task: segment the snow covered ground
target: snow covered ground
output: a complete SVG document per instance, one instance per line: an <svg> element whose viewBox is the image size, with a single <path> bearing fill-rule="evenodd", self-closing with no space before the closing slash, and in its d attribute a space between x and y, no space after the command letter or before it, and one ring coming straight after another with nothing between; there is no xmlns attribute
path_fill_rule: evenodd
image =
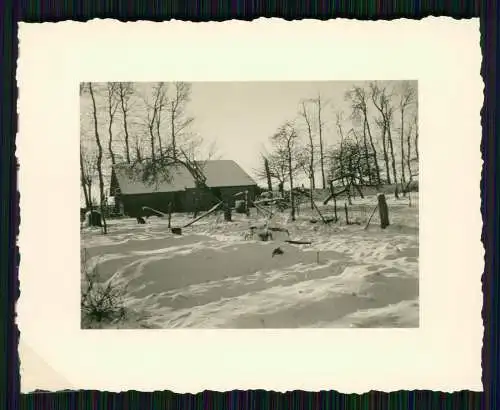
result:
<svg viewBox="0 0 500 410"><path fill-rule="evenodd" d="M313 211L302 205L297 222L290 222L288 211L274 216L270 223L274 226L287 226L292 240L311 240L312 245L294 245L283 242L287 235L281 232L268 242L244 239L249 226L265 220L253 213L251 217L235 214L231 223L224 222L221 215L212 215L183 230L183 236L174 236L167 227L167 220L151 217L146 225L140 225L133 219L109 220L109 234L103 236L99 230L82 228L82 247L86 249L88 263L96 265L104 280L114 280L127 285L127 304L132 310L145 313L147 326L162 328L190 327L201 328L285 328L308 327L419 327L418 236L418 194L412 194L412 207L406 198L398 200L388 197L391 225L385 230L379 229L377 212L367 230L364 225L377 201L374 197L355 200L350 208L352 219L363 223L347 226L342 219L336 224L310 223ZM172 226L181 226L190 220L190 215L172 215ZM284 254L272 257L272 250L279 246ZM330 218L332 211L318 203ZM343 211L343 202L338 212Z"/></svg>

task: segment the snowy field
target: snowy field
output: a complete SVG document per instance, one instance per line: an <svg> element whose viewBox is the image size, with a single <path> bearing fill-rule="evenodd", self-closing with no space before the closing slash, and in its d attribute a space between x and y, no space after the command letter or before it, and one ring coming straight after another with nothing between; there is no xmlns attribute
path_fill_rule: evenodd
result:
<svg viewBox="0 0 500 410"><path fill-rule="evenodd" d="M397 200L388 196L391 226L384 230L380 229L377 212L367 230L364 225L376 202L375 196L353 201L351 220L361 224L346 225L343 218L343 202L339 209L340 223L334 224L310 223L311 216L319 216L302 204L297 222L289 222L289 211L276 214L269 225L287 227L291 239L312 241L311 245L294 245L283 242L289 237L282 233L275 234L273 241L264 242L244 237L250 226L265 222L252 208L252 216L233 214L233 222L224 222L222 215L211 215L184 229L182 236L173 235L167 227L166 218L149 218L146 225L140 225L133 219L109 220L109 235L102 235L100 229L82 228L81 247L86 250L88 264L96 267L103 280L113 280L127 285L126 306L140 315L141 321L123 323L120 327L184 328L286 328L309 327L419 327L418 234L418 194L412 193L412 207L406 198ZM191 220L191 215L172 215L172 226L182 226ZM279 246L284 254L272 256L272 251ZM318 204L331 218L331 209Z"/></svg>

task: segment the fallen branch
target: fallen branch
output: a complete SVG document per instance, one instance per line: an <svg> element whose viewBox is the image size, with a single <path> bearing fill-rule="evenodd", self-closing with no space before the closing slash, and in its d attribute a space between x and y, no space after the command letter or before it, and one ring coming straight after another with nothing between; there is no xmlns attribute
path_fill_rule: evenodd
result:
<svg viewBox="0 0 500 410"><path fill-rule="evenodd" d="M306 241L290 240L285 240L285 242L292 244L309 244L309 245L313 243L310 241Z"/></svg>
<svg viewBox="0 0 500 410"><path fill-rule="evenodd" d="M212 208L203 214L196 218L191 221L185 225L184 224L184 228L188 227L201 219L211 214L217 210L223 203L222 201L220 202L212 207Z"/></svg>

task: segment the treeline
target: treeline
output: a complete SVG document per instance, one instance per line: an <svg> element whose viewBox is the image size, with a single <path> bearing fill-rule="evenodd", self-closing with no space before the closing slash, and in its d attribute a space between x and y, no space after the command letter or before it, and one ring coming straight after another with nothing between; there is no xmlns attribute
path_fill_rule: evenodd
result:
<svg viewBox="0 0 500 410"><path fill-rule="evenodd" d="M269 191L273 189L273 182L282 193L286 183L290 191L292 206L294 186L297 180L305 177L309 182L310 189L338 187L348 192L356 188L360 193L363 186L379 186L387 184L396 184L396 197L400 193L405 195L411 183L418 175L418 101L416 83L408 81L379 82L375 81L364 85L353 85L346 93L344 98L349 108L348 112L337 110L319 94L316 98L299 101L297 116L282 124L270 138L270 151L262 153L262 166L256 170L257 175L267 182Z"/></svg>
<svg viewBox="0 0 500 410"><path fill-rule="evenodd" d="M164 160L195 163L198 158L210 158L217 154L214 142L208 147L192 127L195 118L190 116L187 108L191 98L191 84L183 82L134 83L124 82L89 83L80 84L81 110L80 169L82 190L84 194L86 207L105 206L107 199L106 188L109 184L111 166L118 163L147 164L152 168ZM93 196L95 180L98 185L98 199Z"/></svg>

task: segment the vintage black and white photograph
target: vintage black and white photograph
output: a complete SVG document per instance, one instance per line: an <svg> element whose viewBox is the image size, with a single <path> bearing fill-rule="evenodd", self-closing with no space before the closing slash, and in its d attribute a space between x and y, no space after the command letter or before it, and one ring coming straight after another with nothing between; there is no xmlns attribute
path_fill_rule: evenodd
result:
<svg viewBox="0 0 500 410"><path fill-rule="evenodd" d="M81 328L100 329L236 328L240 329L309 328L419 328L419 155L418 82L413 80L367 81L223 82L81 82L80 87L80 178Z"/></svg>

